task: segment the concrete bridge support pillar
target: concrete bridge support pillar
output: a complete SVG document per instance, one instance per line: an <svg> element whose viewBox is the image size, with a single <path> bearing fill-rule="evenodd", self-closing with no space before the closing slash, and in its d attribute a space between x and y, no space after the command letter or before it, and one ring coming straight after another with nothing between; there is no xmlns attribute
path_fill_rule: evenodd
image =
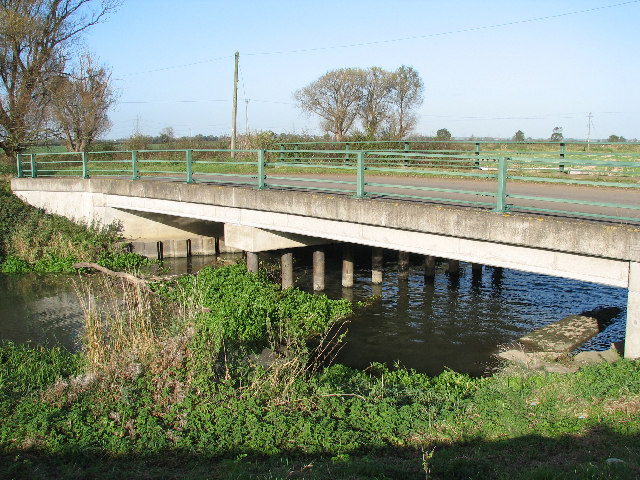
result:
<svg viewBox="0 0 640 480"><path fill-rule="evenodd" d="M325 288L325 254L324 250L318 249L313 252L313 287L314 291L323 291Z"/></svg>
<svg viewBox="0 0 640 480"><path fill-rule="evenodd" d="M625 350L624 354L625 358L635 359L640 358L640 262L630 262L627 314L625 341Z"/></svg>
<svg viewBox="0 0 640 480"><path fill-rule="evenodd" d="M424 275L426 279L433 279L435 276L435 271L436 259L434 256L428 255L424 257Z"/></svg>
<svg viewBox="0 0 640 480"><path fill-rule="evenodd" d="M246 252L247 271L251 273L258 273L259 265L259 261L258 254L255 252Z"/></svg>
<svg viewBox="0 0 640 480"><path fill-rule="evenodd" d="M372 247L372 284L377 285L382 284L383 278L383 249L379 247Z"/></svg>
<svg viewBox="0 0 640 480"><path fill-rule="evenodd" d="M398 278L401 280L407 280L409 276L409 253L400 251L398 259Z"/></svg>
<svg viewBox="0 0 640 480"><path fill-rule="evenodd" d="M345 243L343 253L342 276L342 287L349 288L353 287L354 281L353 279L354 275L354 257L353 246Z"/></svg>
<svg viewBox="0 0 640 480"><path fill-rule="evenodd" d="M281 281L283 290L293 286L293 254L290 250L281 255Z"/></svg>
<svg viewBox="0 0 640 480"><path fill-rule="evenodd" d="M449 274L458 275L460 272L460 262L457 260L449 260L448 263L448 270Z"/></svg>

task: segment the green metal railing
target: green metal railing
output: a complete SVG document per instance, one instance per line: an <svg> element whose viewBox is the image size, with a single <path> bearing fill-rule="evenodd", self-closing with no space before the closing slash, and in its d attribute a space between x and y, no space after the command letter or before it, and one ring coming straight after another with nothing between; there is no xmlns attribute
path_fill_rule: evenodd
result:
<svg viewBox="0 0 640 480"><path fill-rule="evenodd" d="M515 183L535 183L555 186L572 185L620 188L634 193L640 187L640 152L575 152L564 147L561 151L492 151L452 149L414 150L408 147L397 150L364 150L344 144L345 149L301 149L299 143L296 149L252 150L233 150L212 149L113 151L104 152L34 153L18 155L18 177L127 177L133 180L156 180L244 185L259 188L298 189L354 195L359 198L384 197L468 205L492 209L498 212L525 211L606 219L629 222L640 222L640 202L616 203L570 198L558 191L558 195L537 195L517 193ZM440 184L437 179L457 179L465 185Z"/></svg>

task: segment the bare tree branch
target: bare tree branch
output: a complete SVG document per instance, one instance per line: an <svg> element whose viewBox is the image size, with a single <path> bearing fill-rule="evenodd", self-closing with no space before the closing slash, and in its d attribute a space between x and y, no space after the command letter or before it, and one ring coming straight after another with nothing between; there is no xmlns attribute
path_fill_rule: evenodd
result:
<svg viewBox="0 0 640 480"><path fill-rule="evenodd" d="M47 124L53 87L64 72L67 61L65 52L85 30L101 21L120 4L121 0L1 0L0 5L0 146L8 156L13 157L29 144L38 140L44 131L43 126Z"/></svg>

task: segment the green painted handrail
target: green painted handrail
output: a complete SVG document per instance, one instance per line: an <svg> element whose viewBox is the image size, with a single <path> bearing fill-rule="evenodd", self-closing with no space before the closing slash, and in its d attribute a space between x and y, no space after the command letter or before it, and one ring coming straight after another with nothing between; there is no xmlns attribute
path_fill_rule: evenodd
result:
<svg viewBox="0 0 640 480"><path fill-rule="evenodd" d="M39 153L17 155L19 177L90 177L119 177L180 180L189 183L200 182L251 185L259 189L276 188L303 188L308 190L351 194L358 198L383 195L403 199L418 199L486 207L492 205L494 211L503 213L512 210L585 216L639 222L640 217L616 215L616 211L640 212L640 206L615 203L570 200L561 197L543 197L509 194L509 186L514 182L535 182L612 187L635 189L640 188L640 153L617 153L568 152L569 142L564 142L564 156L556 157L557 152L481 152L478 142L473 142L473 151L439 149L426 152L412 149L412 143L402 141L402 149L385 151L351 148L355 142L344 143L345 149L317 150L299 148L309 143L300 142L295 150L285 150L286 143L275 150L234 150L235 159L231 160L231 149L191 149ZM494 192L440 187L402 182L406 175L422 177L455 177L496 182ZM521 200L547 202L551 205L560 204L594 206L611 210L611 215L512 205L509 200ZM386 178L394 179L386 184L381 180ZM456 198L447 198L447 194L456 194ZM299 172L311 172L304 177ZM493 202L486 201L493 196Z"/></svg>

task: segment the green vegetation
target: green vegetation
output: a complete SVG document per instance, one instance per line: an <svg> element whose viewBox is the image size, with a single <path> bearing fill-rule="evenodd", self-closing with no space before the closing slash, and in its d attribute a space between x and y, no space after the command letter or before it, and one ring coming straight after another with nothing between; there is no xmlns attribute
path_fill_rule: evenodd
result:
<svg viewBox="0 0 640 480"><path fill-rule="evenodd" d="M342 344L345 327L341 320L350 314L353 305L291 289L283 291L263 274L251 275L242 264L214 270L207 267L196 276L152 284L150 290L106 278L100 287L79 284L79 296L86 305L82 349L76 354L61 349L0 344L0 478L58 479L95 478L180 478L437 479L570 479L631 479L640 476L640 362L627 361L587 367L573 375L507 370L488 378L472 378L449 370L436 377L374 364L362 372L330 362ZM95 261L114 270L135 270L142 258L121 251L117 227L84 227L25 205L3 183L0 192L0 264L3 271L66 271L74 261Z"/></svg>
<svg viewBox="0 0 640 480"><path fill-rule="evenodd" d="M9 184L6 180L0 180L0 273L21 273L31 271L42 273L70 273L75 271L73 264L80 261L97 262L112 270L135 269L147 262L145 258L133 253L125 252L121 246L122 239L119 234L117 225L102 226L98 225L87 226L78 224L60 216L47 214L42 210L28 205L12 194Z"/></svg>
<svg viewBox="0 0 640 480"><path fill-rule="evenodd" d="M475 378L449 371L434 377L375 364L363 371L325 363L341 340L340 319L351 311L351 304L290 289L282 291L263 275L247 274L244 265L233 265L153 286L154 294L126 284L106 282L97 299L86 306L84 346L80 354L5 344L0 349L0 458L8 478L175 478L335 478L437 478L636 478L640 472L640 363L628 361L587 367L572 376L522 371L498 374L489 378ZM607 464L609 458L621 459L624 463Z"/></svg>

